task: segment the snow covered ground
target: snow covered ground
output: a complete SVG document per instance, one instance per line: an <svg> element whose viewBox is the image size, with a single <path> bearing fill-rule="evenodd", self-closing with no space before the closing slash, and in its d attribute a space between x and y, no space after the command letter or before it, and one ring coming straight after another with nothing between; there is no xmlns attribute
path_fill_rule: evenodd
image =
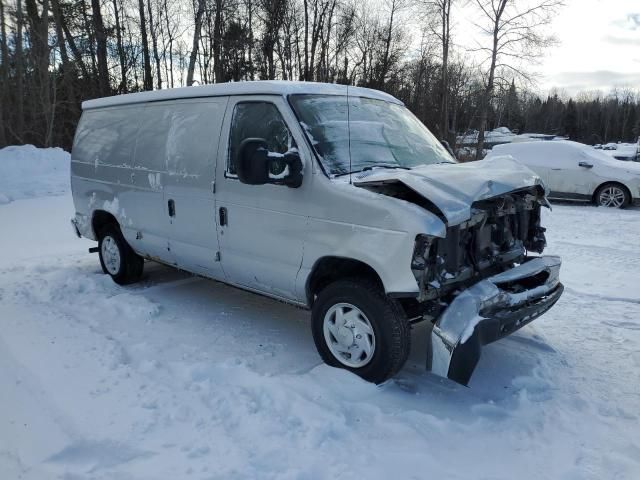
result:
<svg viewBox="0 0 640 480"><path fill-rule="evenodd" d="M11 200L0 207L0 479L25 479L353 479L631 479L640 477L640 210L614 211L584 206L557 205L545 216L550 252L562 255L566 292L554 309L515 335L486 347L469 389L424 372L425 325L413 329L414 350L406 368L393 380L381 386L369 385L350 373L324 366L315 352L305 311L148 262L142 283L121 288L100 272L97 256L86 253L93 243L75 238L68 223L74 210L67 184L67 156L58 150L40 151L24 148L0 151L0 194ZM2 162L22 162L25 173L34 168L43 174L27 181Z"/></svg>

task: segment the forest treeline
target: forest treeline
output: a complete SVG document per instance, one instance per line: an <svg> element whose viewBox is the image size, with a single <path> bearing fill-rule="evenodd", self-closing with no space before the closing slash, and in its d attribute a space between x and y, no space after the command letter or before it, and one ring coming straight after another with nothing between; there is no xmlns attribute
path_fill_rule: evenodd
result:
<svg viewBox="0 0 640 480"><path fill-rule="evenodd" d="M530 91L529 66L555 40L542 32L562 5L562 0L493 0L0 0L0 146L25 143L70 148L83 100L138 91L242 80L275 79L346 83L383 90L401 99L433 132L454 144L457 133L473 129L484 131L501 125L524 131L563 134L580 141L595 143L633 139L640 135L640 95L630 90L584 94L572 99L556 95L541 98ZM472 10L477 28L485 42L470 48L461 46L465 32L456 30L456 15L460 7Z"/></svg>

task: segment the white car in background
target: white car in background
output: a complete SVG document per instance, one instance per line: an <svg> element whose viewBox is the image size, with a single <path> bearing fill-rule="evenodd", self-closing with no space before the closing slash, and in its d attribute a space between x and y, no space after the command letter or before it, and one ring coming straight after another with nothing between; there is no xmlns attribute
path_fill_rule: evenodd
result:
<svg viewBox="0 0 640 480"><path fill-rule="evenodd" d="M495 146L486 158L509 155L535 172L542 178L547 188L549 198L587 202L593 202L601 206L623 208L631 204L640 205L640 164L632 162L621 162L589 146L571 141L542 141L505 144Z"/></svg>

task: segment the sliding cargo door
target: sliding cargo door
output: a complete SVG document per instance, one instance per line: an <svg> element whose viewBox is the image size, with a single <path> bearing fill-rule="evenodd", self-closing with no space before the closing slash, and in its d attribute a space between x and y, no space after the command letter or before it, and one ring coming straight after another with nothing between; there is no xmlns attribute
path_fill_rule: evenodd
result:
<svg viewBox="0 0 640 480"><path fill-rule="evenodd" d="M211 97L150 104L147 109L150 118L164 125L164 136L160 139L163 144L163 166L162 185L164 205L164 221L167 228L168 248L176 265L188 271L220 279L224 278L218 257L218 244L215 208L215 169L219 138L228 97Z"/></svg>

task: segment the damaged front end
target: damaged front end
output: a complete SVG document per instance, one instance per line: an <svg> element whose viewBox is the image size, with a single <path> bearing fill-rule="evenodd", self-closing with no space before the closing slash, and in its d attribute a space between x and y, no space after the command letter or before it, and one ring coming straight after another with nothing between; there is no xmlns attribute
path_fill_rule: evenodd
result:
<svg viewBox="0 0 640 480"><path fill-rule="evenodd" d="M424 317L433 323L429 345L427 367L437 374L466 385L479 359L481 346L510 334L544 313L560 298L563 288L559 280L560 258L550 256L528 256L529 252L541 253L546 245L544 229L540 224L540 208L547 203L542 190L538 185L475 202L472 206L469 220L447 228L445 239L420 234L417 239L411 267L420 287L418 301L423 305Z"/></svg>
<svg viewBox="0 0 640 480"><path fill-rule="evenodd" d="M526 258L525 263L478 282L455 297L434 323L428 348L427 368L436 374L466 385L471 377L480 357L481 346L495 341L516 331L544 313L555 304L562 294L563 286L559 280L560 258L553 256Z"/></svg>

